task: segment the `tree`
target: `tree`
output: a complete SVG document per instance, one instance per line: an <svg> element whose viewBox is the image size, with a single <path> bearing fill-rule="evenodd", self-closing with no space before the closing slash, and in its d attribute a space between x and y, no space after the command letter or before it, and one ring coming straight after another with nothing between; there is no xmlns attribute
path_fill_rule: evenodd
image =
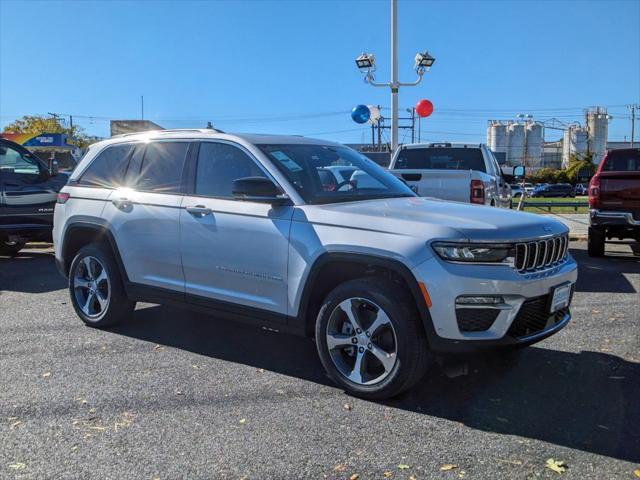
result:
<svg viewBox="0 0 640 480"><path fill-rule="evenodd" d="M593 176L596 170L596 166L592 163L593 153L588 153L590 154L583 155L579 157L572 155L569 162L569 165L566 171L568 181L575 184L579 181L578 175L581 171L587 173L589 177Z"/></svg>
<svg viewBox="0 0 640 480"><path fill-rule="evenodd" d="M61 119L53 117L45 117L37 115L26 115L5 126L3 130L4 133L29 133L33 134L50 133L62 133L74 139L76 145L83 148L94 142L92 138L86 135L83 128L77 125L72 127L68 127L63 124Z"/></svg>

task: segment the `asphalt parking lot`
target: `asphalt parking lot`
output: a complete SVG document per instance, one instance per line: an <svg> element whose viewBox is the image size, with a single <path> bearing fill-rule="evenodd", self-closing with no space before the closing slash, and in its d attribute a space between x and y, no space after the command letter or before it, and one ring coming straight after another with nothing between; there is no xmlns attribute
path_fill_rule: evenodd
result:
<svg viewBox="0 0 640 480"><path fill-rule="evenodd" d="M640 468L640 261L626 245L612 245L605 259L589 259L585 243L572 242L572 252L581 267L574 301L572 322L563 331L514 357L487 356L468 359L469 374L449 379L442 367L434 366L417 389L392 401L377 403L351 398L327 381L311 340L273 333L167 307L140 305L131 323L104 332L85 327L75 315L68 299L65 282L56 272L51 248L29 248L14 259L0 259L0 478L161 478L282 479L305 478L442 478L635 478L634 470ZM544 466L548 458L564 461L568 469L559 474Z"/></svg>

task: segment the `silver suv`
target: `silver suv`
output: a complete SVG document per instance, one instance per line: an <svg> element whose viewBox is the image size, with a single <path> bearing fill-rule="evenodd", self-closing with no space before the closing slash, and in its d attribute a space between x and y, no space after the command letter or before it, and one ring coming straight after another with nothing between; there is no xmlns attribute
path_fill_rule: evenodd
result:
<svg viewBox="0 0 640 480"><path fill-rule="evenodd" d="M319 358L334 381L352 394L376 399L394 396L419 381L434 355L484 347L511 347L531 344L562 329L570 319L569 306L578 270L569 252L566 226L543 216L487 207L420 198L401 181L357 152L336 143L294 136L234 135L208 130L148 132L112 138L92 146L58 196L54 221L55 255L60 272L68 278L71 301L79 317L90 326L105 327L128 319L137 301L175 304L211 312L224 319L248 321L268 329L315 337ZM343 176L325 175L339 166Z"/></svg>

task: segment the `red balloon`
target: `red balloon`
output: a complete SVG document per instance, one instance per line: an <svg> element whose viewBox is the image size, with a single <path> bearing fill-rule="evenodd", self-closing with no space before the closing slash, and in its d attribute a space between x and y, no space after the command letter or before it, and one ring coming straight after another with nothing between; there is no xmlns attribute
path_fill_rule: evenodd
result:
<svg viewBox="0 0 640 480"><path fill-rule="evenodd" d="M434 108L432 103L429 100L423 99L418 101L415 107L417 115L421 117L426 117L430 116L433 112Z"/></svg>

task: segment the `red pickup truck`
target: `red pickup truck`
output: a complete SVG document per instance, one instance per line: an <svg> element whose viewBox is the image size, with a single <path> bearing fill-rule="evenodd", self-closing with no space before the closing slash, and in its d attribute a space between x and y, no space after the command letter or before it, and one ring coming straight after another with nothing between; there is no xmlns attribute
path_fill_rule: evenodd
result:
<svg viewBox="0 0 640 480"><path fill-rule="evenodd" d="M610 150L603 159L590 183L589 189L590 225L588 232L588 252L590 256L600 256L604 255L606 241L615 238L620 239L632 239L640 243L640 148Z"/></svg>

